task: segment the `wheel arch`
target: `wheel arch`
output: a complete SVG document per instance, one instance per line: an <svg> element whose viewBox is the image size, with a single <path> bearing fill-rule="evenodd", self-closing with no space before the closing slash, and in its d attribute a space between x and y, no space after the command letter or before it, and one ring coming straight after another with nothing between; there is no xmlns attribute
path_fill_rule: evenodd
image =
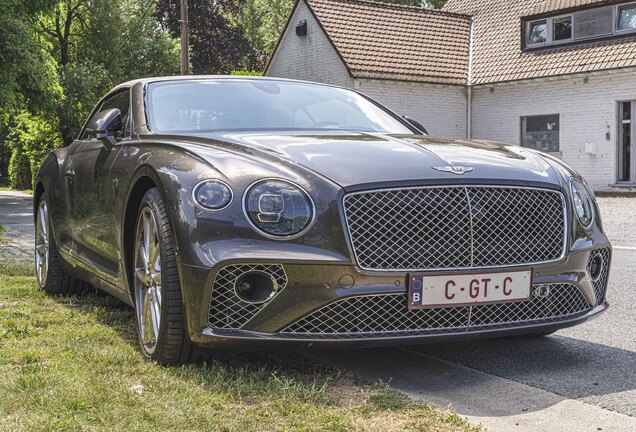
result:
<svg viewBox="0 0 636 432"><path fill-rule="evenodd" d="M128 291L134 302L132 262L134 253L134 240L137 217L142 200L147 191L153 188L158 187L160 191L158 178L147 169L142 169L136 176L128 193L122 221L122 249L124 264L123 268Z"/></svg>

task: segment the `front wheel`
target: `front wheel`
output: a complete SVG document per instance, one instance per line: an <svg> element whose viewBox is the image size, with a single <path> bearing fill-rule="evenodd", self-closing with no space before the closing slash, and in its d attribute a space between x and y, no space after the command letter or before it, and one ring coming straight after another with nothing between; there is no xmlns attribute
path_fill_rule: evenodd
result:
<svg viewBox="0 0 636 432"><path fill-rule="evenodd" d="M187 329L180 282L177 270L172 231L165 204L157 188L152 188L144 196L138 213L134 241L134 295L138 337L141 350L146 357L161 364L168 365L192 361L202 352L192 345L187 336Z"/></svg>

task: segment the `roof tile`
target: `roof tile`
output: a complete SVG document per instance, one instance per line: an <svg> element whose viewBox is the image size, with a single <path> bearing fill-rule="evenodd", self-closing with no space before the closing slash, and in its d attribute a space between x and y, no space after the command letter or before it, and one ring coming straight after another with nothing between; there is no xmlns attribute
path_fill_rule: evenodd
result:
<svg viewBox="0 0 636 432"><path fill-rule="evenodd" d="M305 0L324 28L354 77L368 77L453 84L467 84L468 68L470 29L470 17L466 15L427 9L361 0Z"/></svg>
<svg viewBox="0 0 636 432"><path fill-rule="evenodd" d="M529 51L521 51L521 23L522 17L599 4L617 3L617 0L529 0L521 1L499 0L449 0L443 11L466 13L474 16L473 40L473 56L471 68L471 84L485 84L502 81L515 80L521 77L543 77L629 66L636 66L636 36L630 37L593 41L588 43L540 49Z"/></svg>

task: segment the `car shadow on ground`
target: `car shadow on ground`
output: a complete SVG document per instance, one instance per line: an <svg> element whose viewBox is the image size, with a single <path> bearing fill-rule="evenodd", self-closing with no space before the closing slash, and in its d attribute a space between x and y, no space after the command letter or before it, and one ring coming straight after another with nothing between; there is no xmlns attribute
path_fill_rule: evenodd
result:
<svg viewBox="0 0 636 432"><path fill-rule="evenodd" d="M567 337L555 335L546 338L526 340L499 339L398 348L369 349L350 351L317 351L315 357L330 364L350 370L373 382L388 383L414 397L429 401L439 406L451 406L461 414L482 417L508 416L545 409L566 399L584 399L605 407L605 397L616 393L636 390L636 352ZM636 406L612 406L608 399L608 409L634 411ZM520 384L511 386L508 379Z"/></svg>

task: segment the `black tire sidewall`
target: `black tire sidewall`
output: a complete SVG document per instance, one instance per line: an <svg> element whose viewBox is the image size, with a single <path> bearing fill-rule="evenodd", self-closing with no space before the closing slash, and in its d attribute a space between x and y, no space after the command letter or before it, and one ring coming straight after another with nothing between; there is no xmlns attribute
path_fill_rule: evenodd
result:
<svg viewBox="0 0 636 432"><path fill-rule="evenodd" d="M147 208L151 211L154 217L159 238L160 250L160 258L162 274L161 285L161 302L159 335L156 342L156 347L152 354L147 352L143 344L140 325L137 313L136 299L136 289L134 289L135 312L137 333L141 350L144 356L152 360L158 360L162 355L168 331L168 310L173 300L169 292L174 290L176 285L176 289L180 290L180 285L178 277L174 278L164 272L164 269L169 269L169 260L175 260L172 244L168 244L168 237L173 238L171 226L169 220L161 216L161 207L166 208L163 200L158 193L158 189L155 188L148 191L144 196L137 215L132 261L133 283L136 283L134 276L134 264L137 252L136 247L137 238L141 214Z"/></svg>

